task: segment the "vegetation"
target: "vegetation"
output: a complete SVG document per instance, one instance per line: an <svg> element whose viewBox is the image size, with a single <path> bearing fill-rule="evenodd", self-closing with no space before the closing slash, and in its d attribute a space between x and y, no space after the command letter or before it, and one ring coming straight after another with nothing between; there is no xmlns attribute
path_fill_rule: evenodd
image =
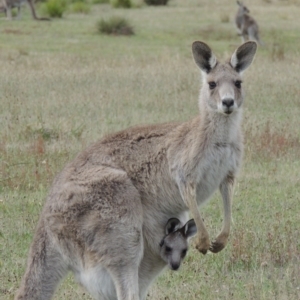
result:
<svg viewBox="0 0 300 300"><path fill-rule="evenodd" d="M168 5L166 4L170 1L168 0L144 0L147 5L155 5L153 6L162 5Z"/></svg>
<svg viewBox="0 0 300 300"><path fill-rule="evenodd" d="M110 0L111 5L115 8L131 8L132 6L131 0Z"/></svg>
<svg viewBox="0 0 300 300"><path fill-rule="evenodd" d="M186 120L198 113L197 99L201 80L191 54L191 43L198 39L208 43L220 59L225 60L241 42L233 23L233 18L237 7L235 1L223 0L222 7L214 6L211 0L172 0L167 7L153 7L145 6L140 9L118 9L118 14L134 25L136 34L129 38L95 34L97 20L113 17L117 11L109 5L93 5L89 15L65 14L63 19L37 23L33 21L29 9L25 7L21 20L7 22L3 19L0 38L1 46L0 60L1 64L0 83L1 106L0 119L0 300L11 300L18 287L25 268L28 251L39 215L54 176L80 151L104 135L133 125ZM299 131L300 61L299 57L300 39L299 5L299 0L269 1L254 0L247 4L261 28L261 37L266 46L259 48L254 63L245 74L243 85L247 91L244 113L245 152L243 165L235 191L233 207L233 228L228 246L218 254L200 255L192 246L182 267L178 272L166 271L149 290L149 300L181 299L236 300L246 299L273 300L298 300L300 296L300 229L300 135ZM218 192L209 204L201 209L211 237L215 237L222 224L222 205ZM70 275L57 290L54 300L91 299L87 292ZM220 17L229 15L230 22Z"/></svg>
<svg viewBox="0 0 300 300"><path fill-rule="evenodd" d="M67 1L63 0L47 0L43 5L44 13L47 15L52 18L62 18L63 15L67 8Z"/></svg>
<svg viewBox="0 0 300 300"><path fill-rule="evenodd" d="M112 16L109 20L102 19L97 23L98 30L101 33L112 35L133 35L134 31L132 27L127 20L121 17L117 16Z"/></svg>
<svg viewBox="0 0 300 300"><path fill-rule="evenodd" d="M106 4L110 3L110 0L92 0L92 3L95 4Z"/></svg>
<svg viewBox="0 0 300 300"><path fill-rule="evenodd" d="M78 1L76 2L71 5L71 11L75 13L81 13L86 14L90 13L91 8L89 4L82 1Z"/></svg>

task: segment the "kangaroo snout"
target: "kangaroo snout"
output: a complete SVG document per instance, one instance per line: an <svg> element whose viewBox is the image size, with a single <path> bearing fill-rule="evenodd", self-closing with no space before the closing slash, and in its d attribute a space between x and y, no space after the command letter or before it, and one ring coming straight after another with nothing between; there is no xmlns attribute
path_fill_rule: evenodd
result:
<svg viewBox="0 0 300 300"><path fill-rule="evenodd" d="M234 108L234 100L231 98L226 98L222 100L222 109L225 114L231 114L233 112Z"/></svg>
<svg viewBox="0 0 300 300"><path fill-rule="evenodd" d="M179 269L180 265L180 263L171 263L170 268L171 266L171 269L175 271Z"/></svg>
<svg viewBox="0 0 300 300"><path fill-rule="evenodd" d="M228 108L232 107L234 104L234 100L230 98L226 98L228 99L223 99L222 101L222 105Z"/></svg>

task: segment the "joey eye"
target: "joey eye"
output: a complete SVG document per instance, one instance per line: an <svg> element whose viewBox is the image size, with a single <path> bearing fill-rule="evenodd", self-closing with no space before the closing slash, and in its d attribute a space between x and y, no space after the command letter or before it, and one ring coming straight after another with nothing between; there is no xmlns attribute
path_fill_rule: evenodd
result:
<svg viewBox="0 0 300 300"><path fill-rule="evenodd" d="M208 83L209 85L209 87L212 91L216 86L216 82L212 81Z"/></svg>
<svg viewBox="0 0 300 300"><path fill-rule="evenodd" d="M241 84L242 82L238 80L239 81L235 81L235 85L239 90L241 88Z"/></svg>
<svg viewBox="0 0 300 300"><path fill-rule="evenodd" d="M182 251L181 256L183 259L185 257L187 253L187 249L186 249Z"/></svg>
<svg viewBox="0 0 300 300"><path fill-rule="evenodd" d="M167 246L166 247L165 249L167 253L170 253L172 250L172 248Z"/></svg>

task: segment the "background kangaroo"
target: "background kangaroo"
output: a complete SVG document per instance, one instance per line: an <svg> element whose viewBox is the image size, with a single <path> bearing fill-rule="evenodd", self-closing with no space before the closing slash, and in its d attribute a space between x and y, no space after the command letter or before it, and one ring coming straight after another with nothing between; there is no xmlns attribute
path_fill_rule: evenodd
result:
<svg viewBox="0 0 300 300"><path fill-rule="evenodd" d="M176 216L183 224L187 221L188 210L194 219L197 227L196 248L204 254L208 251L217 252L225 247L230 232L232 195L235 179L241 163L243 148L241 130L242 108L244 97L241 74L252 63L257 47L255 42L248 42L240 46L226 63L218 62L210 47L204 43L198 41L193 43L192 48L194 59L202 73L203 84L200 92L199 103L200 114L189 121L182 123L171 123L148 126L137 126L109 135L80 153L54 180L41 215L31 247L26 270L16 299L50 299L60 281L66 274L70 270L96 299L138 300L146 297L148 288L162 268L159 262L165 266L165 261L161 261L161 251L160 242L165 230L165 220ZM218 187L222 195L224 210L224 218L222 230L212 244L197 206L205 203Z"/></svg>
<svg viewBox="0 0 300 300"><path fill-rule="evenodd" d="M17 7L18 9L18 18L20 18L21 14L21 5L26 2L29 4L31 11L33 19L38 20L51 20L47 18L38 18L36 14L34 5L33 0L2 0L3 9L5 12L8 20L11 20L12 18L12 14L11 9Z"/></svg>
<svg viewBox="0 0 300 300"><path fill-rule="evenodd" d="M257 23L254 18L250 15L250 11L242 2L238 1L237 2L238 6L238 10L236 14L235 21L239 33L242 37L242 41L244 42L248 40L252 40L257 42L261 45L263 44L260 39L259 34L259 28Z"/></svg>

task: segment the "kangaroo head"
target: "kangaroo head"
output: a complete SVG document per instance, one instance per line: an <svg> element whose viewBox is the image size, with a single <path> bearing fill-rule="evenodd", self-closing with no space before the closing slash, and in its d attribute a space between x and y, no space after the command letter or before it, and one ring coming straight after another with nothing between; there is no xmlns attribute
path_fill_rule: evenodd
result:
<svg viewBox="0 0 300 300"><path fill-rule="evenodd" d="M239 7L239 13L243 14L250 13L250 11L242 2L238 1L237 2L237 3Z"/></svg>
<svg viewBox="0 0 300 300"><path fill-rule="evenodd" d="M195 223L193 219L188 221L183 227L181 223L177 218L172 218L168 220L165 229L165 236L160 243L160 248L161 246L160 253L161 257L168 265L172 270L178 270L180 266L182 261L186 255L188 248L188 239L196 234L197 231Z"/></svg>
<svg viewBox="0 0 300 300"><path fill-rule="evenodd" d="M227 116L239 110L243 102L244 96L242 85L242 74L251 64L256 53L257 45L255 42L251 41L245 43L235 50L228 62L224 63L219 63L209 46L202 42L197 41L193 43L192 48L194 59L202 73L203 83L200 96L200 102L202 101L208 110L217 112Z"/></svg>

